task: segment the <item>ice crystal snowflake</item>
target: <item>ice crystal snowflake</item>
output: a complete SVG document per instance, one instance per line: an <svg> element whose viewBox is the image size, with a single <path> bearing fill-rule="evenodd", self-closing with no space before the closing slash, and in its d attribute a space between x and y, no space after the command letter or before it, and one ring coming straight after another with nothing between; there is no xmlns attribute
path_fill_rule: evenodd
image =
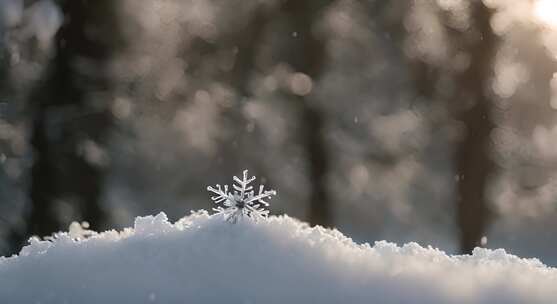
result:
<svg viewBox="0 0 557 304"><path fill-rule="evenodd" d="M206 189L216 195L211 198L218 207L212 210L224 215L225 219L230 222L235 223L245 217L248 217L256 220L267 216L269 212L265 207L269 206L268 199L277 194L275 190L264 190L264 186L260 185L258 193L256 195L251 184L257 177L248 177L248 170L244 170L242 180L236 176L233 177L234 182L233 187L234 191L229 191L228 184L221 187L218 183L215 188L209 185Z"/></svg>

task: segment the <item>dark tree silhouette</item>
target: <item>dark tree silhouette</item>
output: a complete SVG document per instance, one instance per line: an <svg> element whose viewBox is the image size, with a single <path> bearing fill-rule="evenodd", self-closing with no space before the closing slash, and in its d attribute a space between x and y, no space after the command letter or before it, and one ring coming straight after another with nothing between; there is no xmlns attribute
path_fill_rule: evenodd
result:
<svg viewBox="0 0 557 304"><path fill-rule="evenodd" d="M327 173L329 169L327 152L329 147L327 147L324 136L324 117L318 106L312 101L310 96L297 96L303 109L304 142L308 156L309 174L312 184L308 221L313 225L332 226L333 222L330 198L327 193ZM290 56L285 60L298 72L306 74L315 82L320 77L325 64L326 56L324 41L316 35L312 28L324 8L332 1L305 1L291 0L285 2L283 6L285 17L289 19L299 39L295 39L289 49Z"/></svg>
<svg viewBox="0 0 557 304"><path fill-rule="evenodd" d="M474 1L471 6L471 24L469 30L461 31L446 27L451 45L456 46L458 50L468 55L470 59L470 65L462 72L449 72L421 61L413 62L417 90L419 94L428 99L436 99L436 85L442 77L447 77L442 73L452 73L450 76L455 84L455 89L451 96L447 98L448 106L455 120L459 121L464 128L462 136L456 144L454 158L456 175L456 212L460 249L461 253L471 253L475 246L479 246L482 237L486 231L492 215L488 202L485 195L489 180L494 168L493 162L490 156L491 145L490 136L493 126L490 110L492 105L491 95L489 85L493 74L492 69L497 43L497 39L490 26L491 12L484 4L478 1Z"/></svg>
<svg viewBox="0 0 557 304"><path fill-rule="evenodd" d="M110 58L121 42L117 29L116 4L110 0L80 1L67 0L59 1L64 17L64 21L55 38L55 56L48 65L43 78L31 94L28 102L32 116L32 130L31 141L34 159L31 174L30 203L26 221L28 225L26 235L17 235L13 237L16 250L29 235L45 236L65 228L66 223L55 210L58 202L62 200L71 205L81 219L89 221L95 229L104 228L106 215L99 203L105 172L104 166L91 160L87 155L87 143L103 146L106 142L112 123L110 108L111 79L107 69ZM99 99L88 98L90 94L107 97Z"/></svg>
<svg viewBox="0 0 557 304"><path fill-rule="evenodd" d="M490 111L492 104L489 87L491 77L497 39L490 26L491 12L482 3L478 2L472 6L472 17L476 25L477 37L467 47L467 51L471 58L471 62L469 68L457 78L460 83L455 102L470 100L473 102L470 107L461 112L457 117L464 125L466 129L464 136L457 147L455 158L458 177L457 218L460 235L460 248L462 253L471 253L475 246L479 246L481 238L485 233L492 214L485 196L490 176L494 168L494 164L490 156L491 144L490 135L494 125L491 119Z"/></svg>
<svg viewBox="0 0 557 304"><path fill-rule="evenodd" d="M287 63L297 72L306 74L315 81L321 74L325 61L325 46L322 40L315 36L312 27L325 7L333 1L301 1L291 0L283 2L278 8L271 10L261 8L255 12L254 16L242 32L240 37L235 42L238 52L235 65L227 77L229 83L239 91L241 95L245 96L249 95L249 81L251 73L256 69L255 59L258 48L269 25L277 20L284 21L290 25L290 29L297 34L297 38L286 41L288 51L278 56L277 60ZM291 94L289 98L294 99L296 103L302 105L302 117L303 134L301 139L307 153L311 183L308 219L312 225L332 226L332 213L330 200L327 194L326 175L328 171L328 155L323 132L324 126L324 115L308 96L302 96ZM288 36L291 33L281 33Z"/></svg>

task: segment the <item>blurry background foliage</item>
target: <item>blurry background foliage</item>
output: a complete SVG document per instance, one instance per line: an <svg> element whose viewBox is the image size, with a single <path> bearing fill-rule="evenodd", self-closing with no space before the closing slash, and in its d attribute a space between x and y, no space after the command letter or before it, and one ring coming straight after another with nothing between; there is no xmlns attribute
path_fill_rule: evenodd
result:
<svg viewBox="0 0 557 304"><path fill-rule="evenodd" d="M451 252L469 253L475 246L504 247L521 256L535 256L552 265L557 265L557 244L552 237L557 230L557 73L557 0L419 0L409 1L365 0L119 0L0 0L0 252L7 255L17 252L30 235L47 235L66 228L73 220L88 221L95 230L129 226L135 216L165 211L174 220L194 209L212 208L205 185L225 183L245 168L280 194L271 207L272 214L286 213L314 224L336 227L361 243L384 239L399 242L415 241Z"/></svg>

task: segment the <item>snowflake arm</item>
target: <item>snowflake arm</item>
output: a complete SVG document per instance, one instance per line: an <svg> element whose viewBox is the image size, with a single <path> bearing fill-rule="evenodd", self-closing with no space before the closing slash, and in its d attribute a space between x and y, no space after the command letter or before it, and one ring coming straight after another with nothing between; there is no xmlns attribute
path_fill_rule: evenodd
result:
<svg viewBox="0 0 557 304"><path fill-rule="evenodd" d="M253 186L249 185L252 182L257 178L254 176L250 178L248 178L248 170L244 170L243 173L243 179L241 180L236 176L233 177L233 179L238 185L234 184L233 187L235 190L239 191L240 198L244 198L247 192L248 194L253 188Z"/></svg>
<svg viewBox="0 0 557 304"><path fill-rule="evenodd" d="M269 206L269 202L263 200L266 199L270 199L273 195L277 195L275 190L271 190L265 191L263 185L260 185L259 191L258 195L252 196L246 200L246 203L257 202L263 204L261 205Z"/></svg>
<svg viewBox="0 0 557 304"><path fill-rule="evenodd" d="M245 216L249 216L248 214L248 210L245 208L237 208L233 206L225 208L218 206L220 207L214 208L212 209L218 213L216 214L222 214L226 220L227 221L232 223L236 223L237 222Z"/></svg>
<svg viewBox="0 0 557 304"><path fill-rule="evenodd" d="M211 200L218 204L218 203L222 203L226 204L227 201L233 200L233 196L228 192L228 187L226 184L222 190L221 185L217 184L215 189L214 187L208 186L207 189L208 191L212 192L217 195L211 197Z"/></svg>

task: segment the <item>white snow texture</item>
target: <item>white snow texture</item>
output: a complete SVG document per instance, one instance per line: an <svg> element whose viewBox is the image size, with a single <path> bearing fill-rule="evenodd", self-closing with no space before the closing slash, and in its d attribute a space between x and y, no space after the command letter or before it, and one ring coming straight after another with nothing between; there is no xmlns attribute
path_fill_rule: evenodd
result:
<svg viewBox="0 0 557 304"><path fill-rule="evenodd" d="M547 267L536 260L521 259L502 250L476 249L472 256L450 256L438 250L410 243L401 247L382 241L373 246L356 244L336 230L330 230L319 227L311 228L306 224L287 216L273 216L259 221L245 220L232 225L219 214L211 216L202 210L171 224L165 214L136 218L134 229L128 228L121 232L111 231L98 234L87 230L83 238L77 228L71 233L60 233L48 241L34 239L16 256L0 259L0 303L249 303L421 303L425 304L446 303L557 303L557 269Z"/></svg>

